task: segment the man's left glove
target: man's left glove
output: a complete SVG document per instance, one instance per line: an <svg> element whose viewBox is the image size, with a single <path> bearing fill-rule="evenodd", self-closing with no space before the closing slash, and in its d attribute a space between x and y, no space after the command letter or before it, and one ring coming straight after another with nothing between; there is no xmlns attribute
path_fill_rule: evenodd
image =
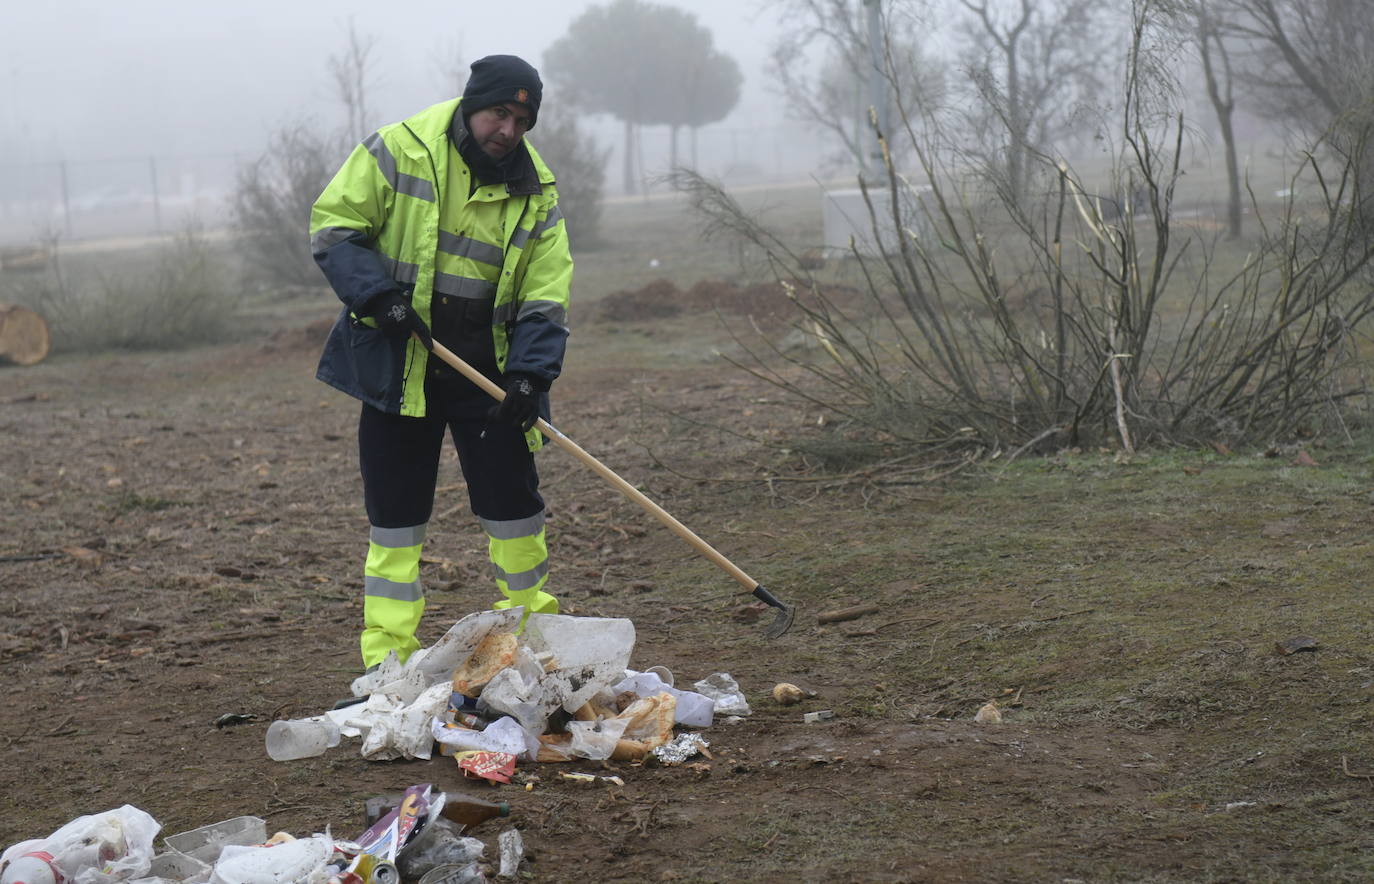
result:
<svg viewBox="0 0 1374 884"><path fill-rule="evenodd" d="M513 374L508 377L505 389L505 398L488 412L488 419L495 421L510 424L526 432L532 428L539 417L538 410L538 390L535 384L528 376L521 374Z"/></svg>
<svg viewBox="0 0 1374 884"><path fill-rule="evenodd" d="M424 322L416 313L404 296L397 292L391 292L375 298L370 315L375 318L380 329L389 337L408 337L413 333L419 337L426 348L432 350L433 345L430 331Z"/></svg>

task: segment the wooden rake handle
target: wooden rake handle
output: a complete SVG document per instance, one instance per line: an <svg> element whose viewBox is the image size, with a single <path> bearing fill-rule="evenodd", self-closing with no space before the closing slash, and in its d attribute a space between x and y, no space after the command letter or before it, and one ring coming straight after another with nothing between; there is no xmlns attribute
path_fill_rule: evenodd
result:
<svg viewBox="0 0 1374 884"><path fill-rule="evenodd" d="M534 425L550 439L572 455L641 507L712 562L731 576L748 591L760 591L767 594L756 581L669 513L545 420L540 417ZM505 391L439 342L434 340L432 352L499 402L505 398Z"/></svg>

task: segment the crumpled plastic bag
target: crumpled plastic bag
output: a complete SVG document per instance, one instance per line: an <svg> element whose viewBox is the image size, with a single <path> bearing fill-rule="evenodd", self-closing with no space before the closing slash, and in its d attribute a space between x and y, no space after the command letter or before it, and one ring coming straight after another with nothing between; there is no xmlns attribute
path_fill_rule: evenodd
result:
<svg viewBox="0 0 1374 884"><path fill-rule="evenodd" d="M721 715L750 715L752 711L737 683L731 675L721 672L712 675L694 684L696 691L714 700L714 713Z"/></svg>
<svg viewBox="0 0 1374 884"><path fill-rule="evenodd" d="M54 864L61 870L70 884L104 884L146 876L150 869L154 853L153 842L162 825L146 812L127 804L113 810L79 817L62 826L46 838L26 841L13 845L0 855L0 865L32 851L42 850L52 855Z"/></svg>
<svg viewBox="0 0 1374 884"><path fill-rule="evenodd" d="M215 864L209 884L285 884L289 882L304 882L308 884L324 884L329 877L325 870L334 849L334 841L326 834L318 834L308 838L294 839L275 844L250 846L226 845Z"/></svg>
<svg viewBox="0 0 1374 884"><path fill-rule="evenodd" d="M522 653L514 665L497 673L482 690L480 698L488 707L513 717L530 732L541 735L546 728L549 716L560 707L571 713L585 704L590 698L622 678L634 645L635 634L632 622L622 618L592 618L547 614L531 614L522 637Z"/></svg>
<svg viewBox="0 0 1374 884"><path fill-rule="evenodd" d="M536 737L525 729L513 718L505 716L490 723L481 731L458 728L447 728L440 717L431 720L431 735L434 740L452 747L456 751L480 751L503 752L522 757L534 758L540 744Z"/></svg>
<svg viewBox="0 0 1374 884"><path fill-rule="evenodd" d="M677 723L693 727L709 727L713 721L716 700L703 694L677 689L663 680L659 674L652 671L636 672L627 670L623 679L611 687L611 694L618 695L628 692L638 697L646 697L665 692L673 695L677 701L675 714Z"/></svg>
<svg viewBox="0 0 1374 884"><path fill-rule="evenodd" d="M400 759L430 759L432 750L431 721L447 707L450 691L447 682L430 686L408 705L386 694L373 694L364 704L326 713L340 725L341 733L348 736L364 736L360 752L364 759L376 761Z"/></svg>
<svg viewBox="0 0 1374 884"><path fill-rule="evenodd" d="M377 669L354 680L351 685L352 694L358 698L379 693L392 695L404 703L411 703L426 689L439 682L451 679L454 669L463 663L485 636L492 632L513 632L519 625L523 608L482 611L465 616L457 622L433 645L417 650L402 665L393 651L379 664Z"/></svg>
<svg viewBox="0 0 1374 884"><path fill-rule="evenodd" d="M571 736L569 751L572 755L592 760L610 759L631 721L621 718L612 718L590 721L568 721L567 729Z"/></svg>

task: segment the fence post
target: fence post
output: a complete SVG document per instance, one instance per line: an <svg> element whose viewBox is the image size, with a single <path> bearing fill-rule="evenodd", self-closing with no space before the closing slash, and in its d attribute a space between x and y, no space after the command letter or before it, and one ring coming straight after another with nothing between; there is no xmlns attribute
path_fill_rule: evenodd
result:
<svg viewBox="0 0 1374 884"><path fill-rule="evenodd" d="M158 174L156 156L149 156L149 167L152 191L154 214L155 229L157 233L162 233L162 224L160 206L160 197L158 183Z"/></svg>
<svg viewBox="0 0 1374 884"><path fill-rule="evenodd" d="M67 237L71 238L73 234L67 168L67 162L64 157L59 162L61 193L63 208L65 230Z"/></svg>

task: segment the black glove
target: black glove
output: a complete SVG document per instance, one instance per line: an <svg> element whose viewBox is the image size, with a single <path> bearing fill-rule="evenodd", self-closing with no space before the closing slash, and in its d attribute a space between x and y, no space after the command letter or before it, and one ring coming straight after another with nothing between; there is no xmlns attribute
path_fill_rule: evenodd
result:
<svg viewBox="0 0 1374 884"><path fill-rule="evenodd" d="M419 317L404 296L397 292L390 292L373 299L369 315L376 319L380 329L389 337L408 337L413 333L419 337L427 350L432 350L432 336L427 326Z"/></svg>
<svg viewBox="0 0 1374 884"><path fill-rule="evenodd" d="M531 429L539 417L538 410L538 390L530 378L522 374L513 374L506 379L505 398L488 412L489 420L510 424L526 431Z"/></svg>

